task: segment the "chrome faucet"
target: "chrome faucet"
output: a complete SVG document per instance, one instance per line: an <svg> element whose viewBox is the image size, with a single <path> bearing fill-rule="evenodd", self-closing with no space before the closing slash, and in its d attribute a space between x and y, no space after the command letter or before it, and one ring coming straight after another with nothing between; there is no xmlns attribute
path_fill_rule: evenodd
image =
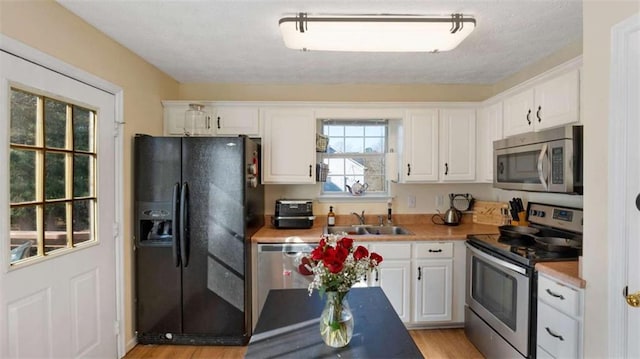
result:
<svg viewBox="0 0 640 359"><path fill-rule="evenodd" d="M363 209L362 214L359 214L355 212L350 213L354 215L358 218L360 226L365 224L365 218L364 214L365 212Z"/></svg>

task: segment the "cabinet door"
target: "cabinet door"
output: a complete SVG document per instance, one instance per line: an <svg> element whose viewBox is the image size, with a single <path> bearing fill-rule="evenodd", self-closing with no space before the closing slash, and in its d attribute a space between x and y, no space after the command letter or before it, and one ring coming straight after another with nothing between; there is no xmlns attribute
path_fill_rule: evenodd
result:
<svg viewBox="0 0 640 359"><path fill-rule="evenodd" d="M579 70L574 70L535 87L535 125L537 130L565 125L579 121Z"/></svg>
<svg viewBox="0 0 640 359"><path fill-rule="evenodd" d="M263 164L263 183L302 184L315 183L315 137L316 131L315 120L312 109L298 109L275 108L264 110L264 136L262 142Z"/></svg>
<svg viewBox="0 0 640 359"><path fill-rule="evenodd" d="M533 93L533 89L528 89L504 100L504 110L503 114L504 128L503 126L504 137L508 137L514 135L529 132L535 130L533 125L535 116L533 109L533 104L534 98Z"/></svg>
<svg viewBox="0 0 640 359"><path fill-rule="evenodd" d="M475 179L476 136L476 121L474 109L441 109L440 114L440 179L443 181L471 181Z"/></svg>
<svg viewBox="0 0 640 359"><path fill-rule="evenodd" d="M400 318L404 322L408 322L411 320L410 313L410 273L411 269L410 260L387 260L385 259L371 275L371 279L370 286L380 286L391 303Z"/></svg>
<svg viewBox="0 0 640 359"><path fill-rule="evenodd" d="M439 137L438 128L438 110L434 109L408 111L403 122L404 145L403 152L403 167L399 169L404 182L425 182L438 180L438 141Z"/></svg>
<svg viewBox="0 0 640 359"><path fill-rule="evenodd" d="M164 134L170 136L185 136L185 117L186 113L189 108L189 104L181 101L177 102L163 101L164 123ZM191 135L210 136L214 134L213 127L211 123L211 117L212 108L206 105L203 110L205 115L201 122L194 123Z"/></svg>
<svg viewBox="0 0 640 359"><path fill-rule="evenodd" d="M493 142L502 138L502 128L503 124L502 109L502 102L500 102L483 108L478 111L477 126L477 137L476 146L477 150L476 163L476 182L489 183L493 183Z"/></svg>
<svg viewBox="0 0 640 359"><path fill-rule="evenodd" d="M428 260L417 260L415 263L415 270L413 274L415 279L414 292L414 322L433 322L450 321L452 318L452 278L453 259L430 259Z"/></svg>
<svg viewBox="0 0 640 359"><path fill-rule="evenodd" d="M217 106L216 109L215 124L214 124L217 135L224 136L230 135L231 136L237 135L260 136L259 125L259 107L229 106Z"/></svg>

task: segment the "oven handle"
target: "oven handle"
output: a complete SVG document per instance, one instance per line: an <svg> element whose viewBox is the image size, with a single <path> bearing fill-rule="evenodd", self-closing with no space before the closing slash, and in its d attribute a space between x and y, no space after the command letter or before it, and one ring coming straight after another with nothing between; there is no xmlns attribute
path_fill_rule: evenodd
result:
<svg viewBox="0 0 640 359"><path fill-rule="evenodd" d="M548 146L545 142L542 147L538 160L537 165L537 169L540 181L543 186L545 190L548 190L548 187L546 179L544 174L543 161L546 154L547 152Z"/></svg>
<svg viewBox="0 0 640 359"><path fill-rule="evenodd" d="M526 269L495 257L480 250L468 244L467 245L468 249L470 249L473 253L475 255L487 261L502 267L504 267L521 274L526 276Z"/></svg>

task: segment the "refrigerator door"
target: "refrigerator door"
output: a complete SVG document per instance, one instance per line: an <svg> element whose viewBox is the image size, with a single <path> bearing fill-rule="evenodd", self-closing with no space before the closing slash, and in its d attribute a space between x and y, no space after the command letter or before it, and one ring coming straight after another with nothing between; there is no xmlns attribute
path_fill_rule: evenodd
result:
<svg viewBox="0 0 640 359"><path fill-rule="evenodd" d="M181 138L162 138L146 136L137 136L134 140L135 222L136 254L136 329L138 333L138 342L143 344L157 342L158 334L177 333L182 332L181 309L182 304L181 289L181 270L177 255L174 214L176 185L180 182L181 174L180 158Z"/></svg>
<svg viewBox="0 0 640 359"><path fill-rule="evenodd" d="M183 330L185 335L204 336L210 338L218 338L220 343L239 344L246 342L250 333L247 317L250 312L247 300L248 277L247 264L245 190L245 165L244 142L248 139L241 137L228 138L184 138L182 147L183 159L182 166L183 182L188 186L188 212L185 232L188 252L186 256L187 264L183 268Z"/></svg>

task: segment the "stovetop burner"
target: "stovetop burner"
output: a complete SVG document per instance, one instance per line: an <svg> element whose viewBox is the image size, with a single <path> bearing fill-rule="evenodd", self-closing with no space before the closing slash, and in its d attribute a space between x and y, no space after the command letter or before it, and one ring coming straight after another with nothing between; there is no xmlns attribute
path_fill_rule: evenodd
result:
<svg viewBox="0 0 640 359"><path fill-rule="evenodd" d="M563 248L563 251L550 251L548 247L544 247L538 244L533 236L525 235L514 237L501 236L497 234L484 234L480 235L469 235L468 239L471 244L490 252L496 253L533 268L536 262L576 260L581 253L581 248ZM578 209L534 203L529 203L527 210L527 219L533 227L540 230L535 237L547 237L566 238L582 243L582 210Z"/></svg>

